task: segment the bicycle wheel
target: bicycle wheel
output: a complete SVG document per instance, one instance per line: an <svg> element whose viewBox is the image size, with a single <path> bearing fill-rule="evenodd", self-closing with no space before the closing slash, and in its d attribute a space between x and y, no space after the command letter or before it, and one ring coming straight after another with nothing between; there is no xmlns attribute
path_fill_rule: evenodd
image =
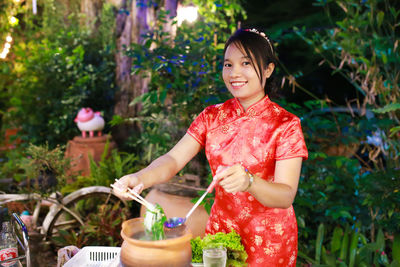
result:
<svg viewBox="0 0 400 267"><path fill-rule="evenodd" d="M116 216L120 216L121 212L128 217L127 203L113 194L111 188L100 186L84 187L76 191L63 198L60 204L53 204L50 209L43 223L42 233L45 235L45 240L49 242L56 248L68 245L110 245L94 241L89 242L87 239L88 233L84 232L83 228L89 225L93 225L93 221L98 220L100 224L108 223L103 220L111 216L110 212L119 212ZM114 232L113 235L119 238L119 233ZM103 235L110 236L110 233L103 233ZM114 227L114 231L116 226L108 225L108 227ZM112 220L109 224L113 224Z"/></svg>

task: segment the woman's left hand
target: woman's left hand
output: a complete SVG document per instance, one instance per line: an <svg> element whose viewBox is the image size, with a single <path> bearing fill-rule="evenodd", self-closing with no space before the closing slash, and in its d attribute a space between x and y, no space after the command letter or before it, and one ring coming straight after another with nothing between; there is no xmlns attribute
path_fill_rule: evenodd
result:
<svg viewBox="0 0 400 267"><path fill-rule="evenodd" d="M245 168L241 164L236 164L232 166L219 166L213 179L219 179L218 183L222 186L225 191L229 193L235 193L244 191L247 189L250 182L249 177L246 172Z"/></svg>

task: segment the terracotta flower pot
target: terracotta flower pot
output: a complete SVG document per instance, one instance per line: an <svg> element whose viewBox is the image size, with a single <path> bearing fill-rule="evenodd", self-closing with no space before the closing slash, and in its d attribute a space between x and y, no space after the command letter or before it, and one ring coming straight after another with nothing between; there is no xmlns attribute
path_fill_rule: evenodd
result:
<svg viewBox="0 0 400 267"><path fill-rule="evenodd" d="M17 128L13 128L11 129L5 129L4 140L4 146L2 147L0 147L0 150L8 150L13 149L20 144L21 144L22 140L20 138L16 137L19 131L20 133L21 129Z"/></svg>
<svg viewBox="0 0 400 267"><path fill-rule="evenodd" d="M141 267L157 267L161 266L166 267L187 267L191 266L191 249L190 240L192 237L190 230L186 227L180 230L180 234L176 237L163 240L153 241L146 241L133 238L137 234L144 231L143 218L135 218L130 220L123 222L122 226L121 235L124 241L121 247L121 262L123 266L128 267L140 266Z"/></svg>
<svg viewBox="0 0 400 267"><path fill-rule="evenodd" d="M70 172L75 173L81 172L82 175L86 176L90 176L90 163L89 154L95 162L99 162L105 149L107 141L109 142L108 153L112 152L112 149L116 148L116 144L108 134L104 136L95 137L89 138L84 138L79 136L75 136L72 140L68 141L66 150L65 155L66 158L70 158L71 162ZM71 180L67 182L72 182Z"/></svg>

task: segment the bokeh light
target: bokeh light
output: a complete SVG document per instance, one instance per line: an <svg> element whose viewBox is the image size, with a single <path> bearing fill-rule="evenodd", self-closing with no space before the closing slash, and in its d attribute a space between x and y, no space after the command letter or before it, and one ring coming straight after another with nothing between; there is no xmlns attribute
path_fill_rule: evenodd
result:
<svg viewBox="0 0 400 267"><path fill-rule="evenodd" d="M182 7L178 7L177 14L178 26L180 26L184 20L188 21L189 23L193 23L198 17L198 7L192 6L185 6L187 7L181 6Z"/></svg>
<svg viewBox="0 0 400 267"><path fill-rule="evenodd" d="M18 18L17 18L13 16L12 15L9 19L9 22L11 26L15 26L18 25L19 21Z"/></svg>

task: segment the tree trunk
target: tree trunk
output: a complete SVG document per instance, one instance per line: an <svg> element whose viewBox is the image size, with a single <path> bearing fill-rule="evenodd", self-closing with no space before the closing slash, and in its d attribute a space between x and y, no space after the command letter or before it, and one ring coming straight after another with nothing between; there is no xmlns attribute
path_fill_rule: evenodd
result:
<svg viewBox="0 0 400 267"><path fill-rule="evenodd" d="M132 59L124 54L125 48L130 46L131 42L141 43L142 39L139 34L143 34L148 28L147 21L147 6L142 6L138 7L135 0L131 5L129 0L123 0L123 4L117 16L116 31L117 36L116 71L116 83L119 89L115 97L116 101L114 109L114 114L119 115L124 118L135 117L137 113L137 108L128 105L133 99L141 94L142 86L141 87L142 82L140 76L131 75ZM121 144L138 128L133 125L123 124L113 128L113 134L114 140L119 144Z"/></svg>
<svg viewBox="0 0 400 267"><path fill-rule="evenodd" d="M165 4L164 6L166 11L169 11L169 16L167 17L167 21L164 25L164 31L169 32L170 32L171 36L171 43L174 36L175 37L176 32L177 28L177 25L172 25L173 17L174 19L177 15L178 1L176 0L165 0Z"/></svg>
<svg viewBox="0 0 400 267"><path fill-rule="evenodd" d="M124 54L125 46L128 47L132 43L143 44L143 39L142 35L146 33L149 29L149 22L155 20L154 8L146 6L146 1L140 0L133 0L131 4L126 0L122 0L122 7L117 16L117 23L116 25L117 37L116 72L116 83L119 87L119 91L116 95L115 100L114 114L119 115L124 118L129 118L136 117L141 108L140 104L133 107L128 105L132 100L137 97L148 91L148 85L151 78L143 78L138 75L131 75L132 60ZM113 135L114 140L120 145L130 136L136 131L139 131L139 125L125 125L114 126ZM177 0L166 0L165 4L165 8L170 11L171 16L176 16ZM169 31L174 30L169 21L167 25Z"/></svg>
<svg viewBox="0 0 400 267"><path fill-rule="evenodd" d="M132 60L124 54L125 48L123 47L127 47L131 44L132 38L132 12L127 7L127 0L123 0L122 6L118 13L117 17L116 26L116 42L117 52L115 56L116 64L116 83L119 88L116 97L116 103L114 108L114 112L116 115L120 115L124 117L132 112L129 107L129 103L132 99L132 90L129 89L132 87L132 79L130 74L131 70L131 64Z"/></svg>
<svg viewBox="0 0 400 267"><path fill-rule="evenodd" d="M85 14L87 16L83 18L82 19L81 23L86 25L89 29L91 29L93 34L95 34L97 30L97 29L101 22L97 19L101 16L100 15L102 8L103 3L102 0L82 0L81 3L81 13Z"/></svg>

